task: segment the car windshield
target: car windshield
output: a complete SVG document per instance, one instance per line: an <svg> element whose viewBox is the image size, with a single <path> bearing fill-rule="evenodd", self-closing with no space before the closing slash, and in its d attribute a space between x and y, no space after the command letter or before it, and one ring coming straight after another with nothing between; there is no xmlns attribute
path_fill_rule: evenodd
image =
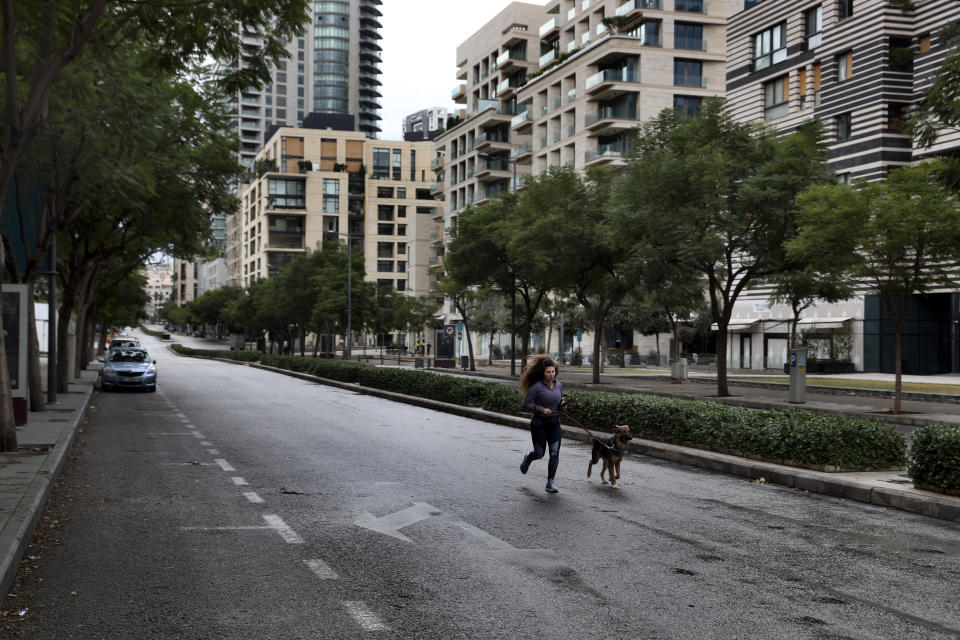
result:
<svg viewBox="0 0 960 640"><path fill-rule="evenodd" d="M112 362L125 362L144 363L148 358L147 353L141 350L123 349L115 349L110 355L109 360Z"/></svg>

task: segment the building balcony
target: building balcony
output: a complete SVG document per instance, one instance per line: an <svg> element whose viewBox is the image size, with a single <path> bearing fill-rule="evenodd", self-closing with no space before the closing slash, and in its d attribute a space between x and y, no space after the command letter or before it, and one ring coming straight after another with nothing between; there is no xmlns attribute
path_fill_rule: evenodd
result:
<svg viewBox="0 0 960 640"><path fill-rule="evenodd" d="M528 160L532 157L533 147L532 142L526 142L513 146L510 154L511 158L521 163Z"/></svg>
<svg viewBox="0 0 960 640"><path fill-rule="evenodd" d="M268 235L266 248L280 250L304 250L304 234L297 232L289 232L275 231L271 230Z"/></svg>
<svg viewBox="0 0 960 640"><path fill-rule="evenodd" d="M486 132L478 137L474 146L474 150L479 151L509 150L512 146L509 140L505 135L498 133L490 133Z"/></svg>
<svg viewBox="0 0 960 640"><path fill-rule="evenodd" d="M587 150L584 159L584 167L605 164L616 165L622 165L626 164L626 156L630 153L621 146L598 146L597 150Z"/></svg>
<svg viewBox="0 0 960 640"><path fill-rule="evenodd" d="M443 155L439 155L432 160L430 165L431 169L435 171L443 168L445 159Z"/></svg>
<svg viewBox="0 0 960 640"><path fill-rule="evenodd" d="M559 19L556 16L540 26L538 34L541 39L549 36L559 31Z"/></svg>
<svg viewBox="0 0 960 640"><path fill-rule="evenodd" d="M533 123L529 109L519 113L511 119L511 128L519 132L530 128Z"/></svg>
<svg viewBox="0 0 960 640"><path fill-rule="evenodd" d="M518 87L522 86L523 82L509 78L502 81L497 85L497 92L498 98L503 99L507 98L514 94Z"/></svg>
<svg viewBox="0 0 960 640"><path fill-rule="evenodd" d="M623 130L632 128L636 126L639 119L636 110L629 110L625 108L619 108L607 107L586 115L585 122L586 129L596 134L601 132Z"/></svg>
<svg viewBox="0 0 960 640"><path fill-rule="evenodd" d="M522 58L520 53L508 51L504 51L496 59L498 69L502 72L507 72L524 68L531 65L526 59L524 55Z"/></svg>
<svg viewBox="0 0 960 640"><path fill-rule="evenodd" d="M624 69L613 70L609 69L598 72L586 79L585 87L587 94L595 98L602 98L607 99L626 92L639 90L635 85L640 82L638 74Z"/></svg>
<svg viewBox="0 0 960 640"><path fill-rule="evenodd" d="M452 92L451 98L455 103L464 104L466 103L466 85L462 84L455 87Z"/></svg>
<svg viewBox="0 0 960 640"><path fill-rule="evenodd" d="M538 63L541 68L551 63L557 58L557 54L556 50L552 49L538 58Z"/></svg>
<svg viewBox="0 0 960 640"><path fill-rule="evenodd" d="M512 170L511 163L505 160L488 160L477 168L475 172L475 178L481 182L490 182L512 178Z"/></svg>
<svg viewBox="0 0 960 640"><path fill-rule="evenodd" d="M477 121L477 125L487 121L506 122L512 121L513 114L497 100L478 100L475 104L475 115L485 112L483 121Z"/></svg>
<svg viewBox="0 0 960 640"><path fill-rule="evenodd" d="M645 11L655 10L657 11L662 10L662 0L629 0L618 7L615 13L616 16L625 18L629 21L642 17Z"/></svg>

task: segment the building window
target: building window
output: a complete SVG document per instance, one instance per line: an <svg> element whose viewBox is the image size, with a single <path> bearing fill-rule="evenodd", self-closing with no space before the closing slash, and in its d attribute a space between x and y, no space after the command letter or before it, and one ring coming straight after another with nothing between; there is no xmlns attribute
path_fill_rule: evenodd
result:
<svg viewBox="0 0 960 640"><path fill-rule="evenodd" d="M400 180L401 178L402 149L392 149L392 176L394 180Z"/></svg>
<svg viewBox="0 0 960 640"><path fill-rule="evenodd" d="M378 235L394 235L394 224L389 224L380 223L378 226Z"/></svg>
<svg viewBox="0 0 960 640"><path fill-rule="evenodd" d="M391 187L377 186L377 198L392 198L394 194L394 189Z"/></svg>
<svg viewBox="0 0 960 640"><path fill-rule="evenodd" d="M822 38L822 7L819 6L804 12L805 38L805 42L807 50L812 50L821 44Z"/></svg>
<svg viewBox="0 0 960 640"><path fill-rule="evenodd" d="M679 115L685 117L699 117L702 104L702 97L696 96L685 96L675 95L673 99L673 107L675 112Z"/></svg>
<svg viewBox="0 0 960 640"><path fill-rule="evenodd" d="M702 36L704 27L700 24L685 23L677 22L675 25L675 40L674 47L678 49L703 50L705 49Z"/></svg>
<svg viewBox="0 0 960 640"><path fill-rule="evenodd" d="M704 87L705 83L702 74L702 62L697 60L688 60L676 59L674 62L674 84L678 86L699 87Z"/></svg>
<svg viewBox="0 0 960 640"><path fill-rule="evenodd" d="M339 189L340 183L339 179L333 179L325 178L323 181L323 209L324 213L339 213Z"/></svg>
<svg viewBox="0 0 960 640"><path fill-rule="evenodd" d="M662 46L661 33L661 22L658 20L644 20L636 27L629 31L626 35L640 39L641 46Z"/></svg>
<svg viewBox="0 0 960 640"><path fill-rule="evenodd" d="M279 209L290 208L297 208L302 209L306 207L305 182L301 180L288 180L270 179L269 184L268 191L271 208Z"/></svg>
<svg viewBox="0 0 960 640"><path fill-rule="evenodd" d="M783 116L789 112L788 98L788 91L789 81L788 76L784 76L764 84L764 101L765 119L774 119Z"/></svg>
<svg viewBox="0 0 960 640"><path fill-rule="evenodd" d="M853 76L852 57L852 50L836 56L837 74L837 81L842 82Z"/></svg>
<svg viewBox="0 0 960 640"><path fill-rule="evenodd" d="M393 253L394 243L390 242L377 242L377 258L393 258Z"/></svg>
<svg viewBox="0 0 960 640"><path fill-rule="evenodd" d="M397 291L405 291L406 289L406 280L404 279L398 279L396 282L396 287Z"/></svg>
<svg viewBox="0 0 960 640"><path fill-rule="evenodd" d="M374 148L373 153L373 169L372 178L379 179L389 178L390 166L390 149L384 148Z"/></svg>
<svg viewBox="0 0 960 640"><path fill-rule="evenodd" d="M377 279L377 286L383 288L392 288L393 284L393 281L389 279Z"/></svg>
<svg viewBox="0 0 960 640"><path fill-rule="evenodd" d="M785 60L787 55L785 31L785 23L780 23L754 36L754 70L760 70Z"/></svg>
<svg viewBox="0 0 960 640"><path fill-rule="evenodd" d="M850 185L851 181L851 174L848 172L837 174L837 182L840 184Z"/></svg>
<svg viewBox="0 0 960 640"><path fill-rule="evenodd" d="M392 205L378 205L378 220L386 222L394 220L394 209Z"/></svg>
<svg viewBox="0 0 960 640"><path fill-rule="evenodd" d="M836 135L837 142L842 142L851 139L852 135L852 113L848 112L847 113L841 114L835 117Z"/></svg>
<svg viewBox="0 0 960 640"><path fill-rule="evenodd" d="M377 271L381 273L394 271L394 262L391 260L377 260Z"/></svg>
<svg viewBox="0 0 960 640"><path fill-rule="evenodd" d="M404 261L400 261L398 260L396 264L396 271L399 273L403 273L405 272L405 268L406 262Z"/></svg>
<svg viewBox="0 0 960 640"><path fill-rule="evenodd" d="M405 218L406 216L406 209L407 209L406 205L398 205L397 210L397 216L400 218Z"/></svg>
<svg viewBox="0 0 960 640"><path fill-rule="evenodd" d="M675 0L675 11L680 12L701 13L705 13L704 4L703 0Z"/></svg>
<svg viewBox="0 0 960 640"><path fill-rule="evenodd" d="M398 256L399 255L405 255L406 253L406 243L397 243L397 247L396 247Z"/></svg>
<svg viewBox="0 0 960 640"><path fill-rule="evenodd" d="M397 235L406 235L406 231L407 225L405 224L398 224L397 227Z"/></svg>
<svg viewBox="0 0 960 640"><path fill-rule="evenodd" d="M888 103L888 130L894 133L903 134L906 130L908 120L911 106L907 103Z"/></svg>
<svg viewBox="0 0 960 640"><path fill-rule="evenodd" d="M838 19L844 19L852 15L853 15L853 0L839 0L837 4L838 10Z"/></svg>
<svg viewBox="0 0 960 640"><path fill-rule="evenodd" d="M398 187L396 192L396 196L398 199L402 199L406 198L406 188L402 187Z"/></svg>

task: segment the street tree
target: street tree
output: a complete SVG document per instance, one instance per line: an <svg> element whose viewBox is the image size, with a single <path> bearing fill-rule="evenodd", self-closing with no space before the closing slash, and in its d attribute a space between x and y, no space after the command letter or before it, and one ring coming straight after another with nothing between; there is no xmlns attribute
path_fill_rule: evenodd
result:
<svg viewBox="0 0 960 640"><path fill-rule="evenodd" d="M894 333L895 392L893 414L901 413L902 329L911 309L912 296L927 292L937 285L952 288L955 284L955 265L960 255L960 205L938 178L940 162L928 162L915 167L902 167L890 172L886 181L860 184L853 186L840 184L812 186L800 196L800 233L786 244L792 258L809 264L820 272L851 279L879 297L889 317Z"/></svg>
<svg viewBox="0 0 960 640"><path fill-rule="evenodd" d="M719 396L728 396L727 369L727 329L737 298L752 284L770 277L784 268L784 242L792 236L796 194L824 177L822 153L813 131L807 128L783 138L759 125L735 122L727 110L723 99L707 99L698 118L686 118L668 109L641 127L633 155L618 184L612 218L614 228L656 260L675 263L682 271L697 270L706 283L711 315L718 326L717 345L717 383Z"/></svg>
<svg viewBox="0 0 960 640"><path fill-rule="evenodd" d="M123 0L94 0L78 3L0 1L3 43L0 59L5 82L0 87L5 117L0 119L0 202L4 201L8 186L24 155L51 115L51 91L64 70L77 61L94 40L104 50L125 51L129 44L143 38L151 43L152 58L149 67L178 72L209 57L233 62L217 79L229 91L269 81L270 64L284 57L286 42L300 31L307 15L307 0L256 0L249 2L221 0L200 3L159 0L155 2L127 2ZM3 333L0 329L0 449L9 450L17 447ZM39 254L45 253L57 229L65 225L54 217L39 230L35 246ZM238 24L263 43L254 51L249 50L235 30ZM0 244L0 267L6 262L7 241ZM91 74L87 91L96 91L96 79Z"/></svg>

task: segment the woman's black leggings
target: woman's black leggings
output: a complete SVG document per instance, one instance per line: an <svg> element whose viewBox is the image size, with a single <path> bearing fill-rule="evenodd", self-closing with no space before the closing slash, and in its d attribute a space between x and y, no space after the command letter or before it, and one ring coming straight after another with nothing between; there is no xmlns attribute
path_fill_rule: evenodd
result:
<svg viewBox="0 0 960 640"><path fill-rule="evenodd" d="M548 479L554 479L559 463L559 451L562 431L559 421L554 423L542 424L531 424L531 431L533 450L527 454L526 458L528 462L541 459L549 448Z"/></svg>

